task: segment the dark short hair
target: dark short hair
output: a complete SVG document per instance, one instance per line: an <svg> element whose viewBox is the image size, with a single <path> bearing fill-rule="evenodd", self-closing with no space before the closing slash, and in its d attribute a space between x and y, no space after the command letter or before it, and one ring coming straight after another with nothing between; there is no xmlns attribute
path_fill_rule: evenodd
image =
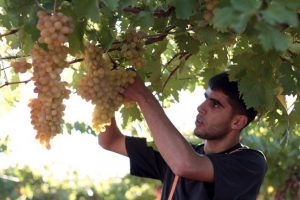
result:
<svg viewBox="0 0 300 200"><path fill-rule="evenodd" d="M229 97L231 106L235 109L237 113L241 114L246 115L248 119L248 124L247 122L246 126L252 121L253 121L257 114L257 112L253 107L249 108L248 109L238 89L238 82L229 80L229 75L227 72L223 72L212 77L208 82L208 87L213 90L217 90L222 91L225 95Z"/></svg>

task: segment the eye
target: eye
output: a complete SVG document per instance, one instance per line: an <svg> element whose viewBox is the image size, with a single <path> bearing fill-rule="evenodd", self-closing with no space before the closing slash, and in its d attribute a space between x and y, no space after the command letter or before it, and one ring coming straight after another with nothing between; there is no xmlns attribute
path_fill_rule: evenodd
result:
<svg viewBox="0 0 300 200"><path fill-rule="evenodd" d="M215 108L219 108L220 107L220 103L216 101L212 101L212 106Z"/></svg>

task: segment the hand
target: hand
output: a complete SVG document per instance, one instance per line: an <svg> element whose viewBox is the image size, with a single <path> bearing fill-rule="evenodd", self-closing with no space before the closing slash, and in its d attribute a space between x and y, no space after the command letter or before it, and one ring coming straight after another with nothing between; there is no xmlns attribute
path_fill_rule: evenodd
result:
<svg viewBox="0 0 300 200"><path fill-rule="evenodd" d="M148 94L151 93L147 87L145 85L141 78L137 75L134 82L125 88L123 95L124 95L125 99L125 100L129 101L133 101L138 103L144 99L145 99Z"/></svg>

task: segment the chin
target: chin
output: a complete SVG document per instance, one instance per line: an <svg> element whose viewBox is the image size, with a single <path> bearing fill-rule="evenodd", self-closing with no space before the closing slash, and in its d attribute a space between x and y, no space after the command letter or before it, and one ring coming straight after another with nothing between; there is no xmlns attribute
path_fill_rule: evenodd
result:
<svg viewBox="0 0 300 200"><path fill-rule="evenodd" d="M201 134L202 132L196 129L194 131L194 135L200 138L203 138L203 135Z"/></svg>

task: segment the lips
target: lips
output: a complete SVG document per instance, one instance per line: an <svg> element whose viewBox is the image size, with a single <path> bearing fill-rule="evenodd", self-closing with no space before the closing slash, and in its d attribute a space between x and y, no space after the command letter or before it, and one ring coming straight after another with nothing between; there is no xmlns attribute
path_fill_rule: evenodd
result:
<svg viewBox="0 0 300 200"><path fill-rule="evenodd" d="M202 126L204 123L202 117L198 115L196 119L195 124L197 127L200 126Z"/></svg>

